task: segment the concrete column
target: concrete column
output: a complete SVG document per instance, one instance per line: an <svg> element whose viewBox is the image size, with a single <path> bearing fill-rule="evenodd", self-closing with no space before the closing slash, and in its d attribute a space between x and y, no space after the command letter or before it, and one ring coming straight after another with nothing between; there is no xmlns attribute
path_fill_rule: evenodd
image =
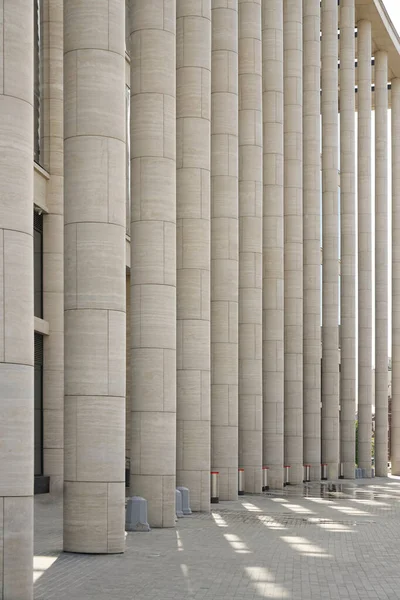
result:
<svg viewBox="0 0 400 600"><path fill-rule="evenodd" d="M263 195L262 88L261 0L239 0L239 214L240 218L239 231L239 466L245 468L245 491L252 493L261 492L262 484L262 287L262 213Z"/></svg>
<svg viewBox="0 0 400 600"><path fill-rule="evenodd" d="M0 597L5 599L32 600L33 522L33 458L34 454L33 433L34 378L33 307L33 2L29 0L16 0L0 4L0 33L2 40L0 47L0 275L0 453L0 541L1 552L0 571Z"/></svg>
<svg viewBox="0 0 400 600"><path fill-rule="evenodd" d="M327 464L328 479L338 478L339 448L339 340L338 335L339 291L339 247L338 162L338 49L337 33L338 25L338 7L337 0L323 0L321 11L321 28L322 32L321 51L322 67L321 80L322 94L321 103L322 125L322 205L323 221L322 244L323 248L322 335L322 388L321 453L322 462Z"/></svg>
<svg viewBox="0 0 400 600"><path fill-rule="evenodd" d="M310 466L310 480L319 480L321 476L321 304L321 250L321 212L320 208L321 180L321 154L320 150L321 138L320 111L320 0L304 1L303 28L303 49L304 55L303 76L304 80L303 89L303 192L304 214L303 220L304 258L304 277L303 281L304 295L303 315L304 321L304 366L303 370L304 376L304 412L303 417L304 447L304 463Z"/></svg>
<svg viewBox="0 0 400 600"><path fill-rule="evenodd" d="M237 496L238 464L238 262L239 258L238 237L238 7L237 0L212 0L212 109L211 154L212 209L211 216L211 363L212 367L211 384L211 459L212 469L220 472L219 486L220 500L234 500Z"/></svg>
<svg viewBox="0 0 400 600"><path fill-rule="evenodd" d="M262 5L263 119L263 341L263 464L269 467L268 475L270 488L283 488L284 437L284 227L283 122L284 105L283 86L283 0L263 0Z"/></svg>
<svg viewBox="0 0 400 600"><path fill-rule="evenodd" d="M355 0L342 0L340 6L340 176L341 252L341 305L341 359L340 392L341 416L340 424L341 434L341 461L343 465L343 474L346 479L355 479L355 422L356 400L356 206L355 113Z"/></svg>
<svg viewBox="0 0 400 600"><path fill-rule="evenodd" d="M175 523L176 452L176 98L176 5L174 0L132 0L130 4L131 96L131 181L132 189L131 238L131 355L132 382L131 399L132 406L131 495L143 496L148 502L148 520L152 527L173 527Z"/></svg>
<svg viewBox="0 0 400 600"><path fill-rule="evenodd" d="M376 476L387 477L388 448L388 94L387 90L388 76L388 57L386 52L380 51L375 53L375 472Z"/></svg>
<svg viewBox="0 0 400 600"><path fill-rule="evenodd" d="M177 204L177 483L190 489L191 509L197 511L208 511L210 506L210 445L211 441L210 414L210 129L211 107L211 0L177 0Z"/></svg>
<svg viewBox="0 0 400 600"><path fill-rule="evenodd" d="M400 475L400 79L393 79L391 86L391 133L392 155L392 384L391 455L392 475Z"/></svg>
<svg viewBox="0 0 400 600"><path fill-rule="evenodd" d="M43 0L41 14L42 51L41 58L42 88L42 118L41 165L51 174L47 186L47 202L49 213L43 217L44 232L43 241L43 311L44 319L49 322L49 336L44 336L43 397L43 473L50 476L50 493L61 494L63 489L63 456L64 380L64 266L63 262L64 244L63 151L64 147L63 130L63 4L48 0Z"/></svg>
<svg viewBox="0 0 400 600"><path fill-rule="evenodd" d="M303 58L302 26L303 22L302 0L283 0L284 66L284 197L285 263L284 300L285 312L284 316L285 340L284 346L285 358L285 397L284 402L285 464L291 466L291 483L297 484L303 481L303 193L303 117L302 112L303 96L303 84L302 80Z"/></svg>
<svg viewBox="0 0 400 600"><path fill-rule="evenodd" d="M64 551L94 553L117 553L124 551L125 479L125 268L125 57L124 39L125 23L124 0L111 0L106 4L93 0L82 2L65 0L64 4L65 190L64 234L65 238L65 392L64 416L65 422L64 479Z"/></svg>
<svg viewBox="0 0 400 600"><path fill-rule="evenodd" d="M371 41L371 22L361 21L358 24L358 172L358 467L366 469L368 477L371 473L372 400L372 252L371 199Z"/></svg>

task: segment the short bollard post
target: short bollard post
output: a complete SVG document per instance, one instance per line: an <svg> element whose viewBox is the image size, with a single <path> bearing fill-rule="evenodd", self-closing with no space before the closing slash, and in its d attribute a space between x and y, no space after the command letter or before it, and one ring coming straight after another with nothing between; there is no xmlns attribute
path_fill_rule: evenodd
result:
<svg viewBox="0 0 400 600"><path fill-rule="evenodd" d="M177 488L176 491L176 517L181 518L185 517L184 516L182 508L182 497L181 493Z"/></svg>
<svg viewBox="0 0 400 600"><path fill-rule="evenodd" d="M262 469L262 491L267 491L269 490L268 479L268 468L267 466L263 466Z"/></svg>
<svg viewBox="0 0 400 600"><path fill-rule="evenodd" d="M184 516L191 515L192 513L190 506L190 498L189 489L183 486L179 486L176 488L180 491L182 500L182 511L184 515Z"/></svg>
<svg viewBox="0 0 400 600"><path fill-rule="evenodd" d="M245 475L244 470L243 468L239 468L238 471L238 495L244 495L245 491Z"/></svg>
<svg viewBox="0 0 400 600"><path fill-rule="evenodd" d="M146 499L139 497L134 496L129 498L127 502L126 509L126 514L125 525L126 531L142 532L146 532L150 531L150 527L147 521L147 503Z"/></svg>
<svg viewBox="0 0 400 600"><path fill-rule="evenodd" d="M339 479L344 479L344 466L342 462L340 463L339 472Z"/></svg>
<svg viewBox="0 0 400 600"><path fill-rule="evenodd" d="M214 471L212 472L211 473L211 503L219 503L219 472Z"/></svg>
<svg viewBox="0 0 400 600"><path fill-rule="evenodd" d="M326 481L328 477L327 476L327 464L323 463L322 465L321 463L321 480Z"/></svg>
<svg viewBox="0 0 400 600"><path fill-rule="evenodd" d="M284 468L284 486L286 486L290 485L290 465L285 465Z"/></svg>
<svg viewBox="0 0 400 600"><path fill-rule="evenodd" d="M303 469L304 469L303 483L307 483L310 482L310 470L311 466L309 465L304 465Z"/></svg>

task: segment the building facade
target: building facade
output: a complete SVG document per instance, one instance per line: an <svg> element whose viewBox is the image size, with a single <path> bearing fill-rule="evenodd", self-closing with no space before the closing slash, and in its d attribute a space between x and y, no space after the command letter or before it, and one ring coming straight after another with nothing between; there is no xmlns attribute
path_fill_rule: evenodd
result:
<svg viewBox="0 0 400 600"><path fill-rule="evenodd" d="M3 598L32 598L33 492L47 492L64 498L64 550L72 552L105 553L124 552L125 494L146 497L151 527L175 526L175 487L189 487L193 511L210 510L210 471L219 472L219 499L234 500L238 492L238 468L243 469L246 492L261 493L266 472L271 488L328 478L355 478L356 410L358 415L358 465L371 477L372 409L375 405L375 474L387 475L388 411L389 242L392 238L392 371L391 450L392 473L400 475L400 40L380 0L24 0L0 1L0 447L0 579Z"/></svg>

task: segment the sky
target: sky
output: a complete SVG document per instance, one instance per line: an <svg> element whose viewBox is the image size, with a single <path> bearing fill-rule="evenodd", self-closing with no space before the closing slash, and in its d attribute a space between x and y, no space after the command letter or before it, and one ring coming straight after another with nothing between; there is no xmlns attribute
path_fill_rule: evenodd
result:
<svg viewBox="0 0 400 600"><path fill-rule="evenodd" d="M399 33L400 35L400 0L383 0L385 6L394 25Z"/></svg>

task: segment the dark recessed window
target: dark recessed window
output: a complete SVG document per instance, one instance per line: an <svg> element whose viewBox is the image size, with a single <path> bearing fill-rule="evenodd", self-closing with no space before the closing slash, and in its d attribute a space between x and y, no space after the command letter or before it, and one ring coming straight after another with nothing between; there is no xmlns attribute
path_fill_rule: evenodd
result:
<svg viewBox="0 0 400 600"><path fill-rule="evenodd" d="M40 23L41 15L41 0L33 0L34 6L34 161L40 164L41 155L41 150L40 146L41 142L41 59L41 53L40 49L41 43L41 27Z"/></svg>
<svg viewBox="0 0 400 600"><path fill-rule="evenodd" d="M34 315L39 318L43 318L43 216L36 212L34 212Z"/></svg>
<svg viewBox="0 0 400 600"><path fill-rule="evenodd" d="M43 336L35 332L34 339L34 424L34 476L43 475Z"/></svg>

